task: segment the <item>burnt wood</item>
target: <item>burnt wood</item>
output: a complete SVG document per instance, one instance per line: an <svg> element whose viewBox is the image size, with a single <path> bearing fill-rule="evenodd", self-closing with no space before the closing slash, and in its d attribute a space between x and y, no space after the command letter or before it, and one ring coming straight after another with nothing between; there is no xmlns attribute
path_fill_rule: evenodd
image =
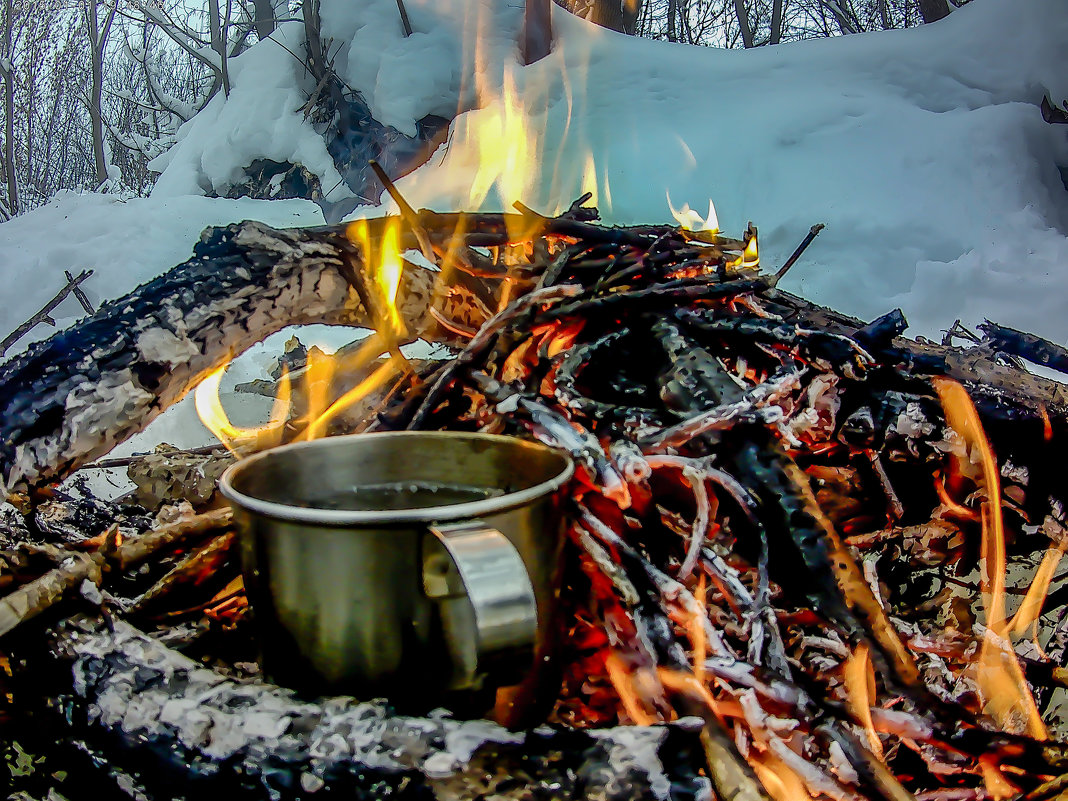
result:
<svg viewBox="0 0 1068 801"><path fill-rule="evenodd" d="M598 798L608 801L673 798L682 801L707 796L708 780L696 772L702 760L696 719L655 727L623 727L587 731L544 727L516 733L485 720L461 721L445 716L414 718L397 715L382 701L360 702L346 697L306 700L270 684L224 677L121 621L112 627L82 619L53 628L48 650L39 635L17 649L23 669L16 672L13 687L23 708L35 706L34 724L46 727L58 711L67 721L59 730L81 750L104 752L111 767L128 771L151 796L164 797L199 790L237 799L324 798L472 799L490 797L503 799ZM44 684L46 697L33 698L35 687Z"/></svg>
<svg viewBox="0 0 1068 801"><path fill-rule="evenodd" d="M0 366L0 487L9 493L58 478L79 465L109 452L112 447L143 428L221 364L277 330L292 324L320 323L362 326L374 325L355 292L342 275L345 242L340 228L274 229L253 221L206 230L189 260ZM433 272L413 267L405 272L401 300L402 314L417 333L431 295Z"/></svg>

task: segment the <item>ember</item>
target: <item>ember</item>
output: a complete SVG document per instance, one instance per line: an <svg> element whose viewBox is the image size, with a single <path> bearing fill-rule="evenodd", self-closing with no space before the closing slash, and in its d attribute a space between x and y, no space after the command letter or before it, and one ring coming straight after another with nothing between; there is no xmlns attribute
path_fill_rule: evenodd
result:
<svg viewBox="0 0 1068 801"><path fill-rule="evenodd" d="M309 356L302 379L284 382L270 424L252 432L231 426L213 397L218 371L200 384L198 400L222 441L241 450L353 429L341 412L358 401L369 413L360 430L445 429L529 436L570 453L579 467L571 490L562 689L548 721L547 742L627 742L623 726L659 727L692 743L672 764L691 793L710 785L718 798L1001 799L1021 791L1036 800L1068 769L1068 748L1046 738L1054 670L1068 645L1063 613L1051 639L1037 639L1044 599L1054 579L1066 540L1061 489L1041 475L1064 433L1064 408L1040 410L1028 387L1045 386L1003 366L960 361L958 351L899 338L905 324L898 313L864 325L775 289L781 274L760 273L756 229L739 240L718 234L711 207L706 219L685 208L676 213L682 227L606 228L579 202L559 217L543 217L520 204L516 214L442 215L408 209L401 215L328 230L315 246L348 282L377 333L333 369ZM157 676L138 656L184 639L183 647L230 671L248 658L246 612L229 536L216 528L207 543L186 538L108 538L72 566L61 560L46 573L33 548L13 549L19 581L34 578L2 602L6 631L51 606L63 592L108 571L110 593L142 600L132 606L131 622L164 626L155 643L125 625L120 637L90 623L53 631L61 658L74 661L79 699L107 727L156 741L179 737L185 758L218 758L212 734L189 739L186 720L163 705L142 723L127 723L114 706L129 672ZM9 489L33 490L102 450L82 430L83 418L19 428L1 407L6 434L0 466ZM286 733L298 714L272 688L248 689L265 704L263 726L278 733L248 734L225 755L240 753L247 773L266 776L266 762L254 756ZM326 757L322 751L290 751L294 768L320 777L367 768L367 750ZM397 345L417 333L457 346L450 360L408 364ZM242 248L283 240L285 234L231 232L207 243ZM125 575L129 554L143 540L159 558L147 575ZM611 798L669 794L655 772ZM22 370L48 350L8 363L0 376L8 398ZM474 746L440 775L499 769L470 759ZM400 254L415 246L442 269L432 278ZM431 745L402 768L433 778ZM487 723L479 741L498 747L514 736ZM18 648L39 662L39 639L25 626ZM202 685L214 681L188 665L167 668ZM330 729L333 701L320 706L314 726ZM541 779L574 770L559 763L542 766ZM213 370L232 348L216 339ZM449 736L471 724L433 723ZM102 321L121 313L122 301L100 311ZM1040 564L1021 586L1019 566ZM1024 596L1014 615L1008 609L1010 592ZM261 287L281 280L270 266ZM158 394L177 394L160 378Z"/></svg>

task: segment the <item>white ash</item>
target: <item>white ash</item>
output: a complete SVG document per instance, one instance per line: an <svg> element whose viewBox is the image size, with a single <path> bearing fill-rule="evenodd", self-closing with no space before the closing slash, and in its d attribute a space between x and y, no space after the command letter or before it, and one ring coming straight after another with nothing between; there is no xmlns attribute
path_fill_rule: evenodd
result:
<svg viewBox="0 0 1068 801"><path fill-rule="evenodd" d="M915 402L909 402L906 406L906 411L900 414L895 424L896 431L903 436L911 438L928 438L936 428L927 418L919 404Z"/></svg>
<svg viewBox="0 0 1068 801"><path fill-rule="evenodd" d="M1027 466L1018 466L1008 459L1002 463L1000 471L1001 477L1007 480L1012 481L1022 486L1027 486L1029 479L1029 471Z"/></svg>
<svg viewBox="0 0 1068 801"><path fill-rule="evenodd" d="M671 783L664 773L658 754L658 750L667 734L667 730L662 727L634 727L617 728L601 732L591 732L594 736L603 739L608 746L609 762L613 767L633 766L648 775L650 786L657 798L670 798Z"/></svg>
<svg viewBox="0 0 1068 801"><path fill-rule="evenodd" d="M254 680L241 682L229 679L164 646L123 621L116 621L114 631L101 630L67 635L74 656L73 675L75 693L89 701L90 720L138 742L178 742L186 748L217 761L225 760L254 777L269 759L302 766L300 783L309 793L318 788L318 781L333 767L357 766L388 771L418 770L430 780L453 778L469 769L477 750L484 745L522 746L529 734L508 730L489 721L458 721L441 714L423 719L393 715L381 702L359 702L347 697L329 698L317 703L301 702L290 691ZM598 778L605 781L606 798L615 797L610 785L617 779L621 788L632 787L637 776L651 788L653 798L668 799L671 785L657 754L668 733L667 727L619 727L588 733L591 740L601 743L606 756L598 766Z"/></svg>
<svg viewBox="0 0 1068 801"><path fill-rule="evenodd" d="M95 605L101 605L104 601L104 597L101 592L99 586L91 580L87 578L80 584L79 591L83 598Z"/></svg>

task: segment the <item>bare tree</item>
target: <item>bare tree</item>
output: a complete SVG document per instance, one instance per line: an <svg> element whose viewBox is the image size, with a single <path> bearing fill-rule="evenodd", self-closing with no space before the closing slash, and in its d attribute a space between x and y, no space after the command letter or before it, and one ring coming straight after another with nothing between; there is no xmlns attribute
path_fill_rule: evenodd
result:
<svg viewBox="0 0 1068 801"><path fill-rule="evenodd" d="M738 24L744 48L752 48L755 44L755 37L749 20L748 11L745 0L734 0L734 6Z"/></svg>
<svg viewBox="0 0 1068 801"><path fill-rule="evenodd" d="M99 15L98 0L84 0L84 11L86 19L86 30L90 50L91 86L88 105L92 129L92 139L96 181L99 187L109 178L109 160L106 150L107 146L104 137L104 124L101 103L103 84L104 56L108 40L118 5L104 6L105 14L102 24Z"/></svg>
<svg viewBox="0 0 1068 801"><path fill-rule="evenodd" d="M4 81L5 135L4 158L4 169L7 187L6 212L9 217L19 212L19 197L15 158L14 117L14 72L12 38L14 21L13 0L5 0L3 25L4 51L0 58L0 76Z"/></svg>

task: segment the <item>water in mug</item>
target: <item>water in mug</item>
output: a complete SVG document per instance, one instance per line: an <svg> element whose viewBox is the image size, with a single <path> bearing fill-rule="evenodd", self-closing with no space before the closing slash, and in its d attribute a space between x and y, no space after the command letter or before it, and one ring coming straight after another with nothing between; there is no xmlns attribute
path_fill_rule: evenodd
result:
<svg viewBox="0 0 1068 801"><path fill-rule="evenodd" d="M329 496L310 498L304 505L318 509L353 511L392 511L454 505L482 500L503 495L506 491L501 489L428 481L405 481L377 484L360 484L344 490L334 490Z"/></svg>

